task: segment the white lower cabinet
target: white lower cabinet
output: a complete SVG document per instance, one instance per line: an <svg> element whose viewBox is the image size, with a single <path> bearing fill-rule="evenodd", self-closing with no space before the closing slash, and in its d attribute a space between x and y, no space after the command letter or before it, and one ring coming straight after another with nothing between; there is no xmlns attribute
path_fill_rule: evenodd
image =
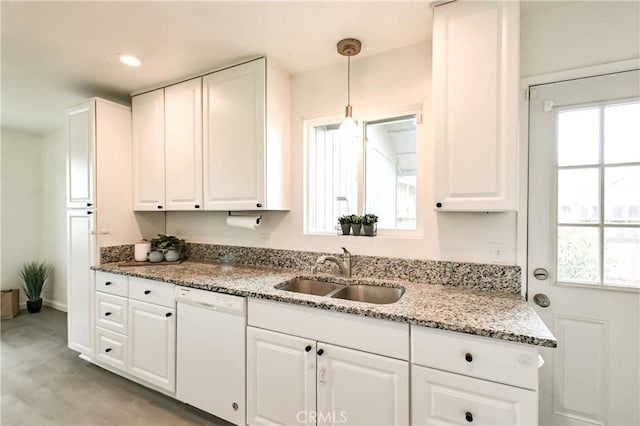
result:
<svg viewBox="0 0 640 426"><path fill-rule="evenodd" d="M113 367L123 371L127 371L127 336L97 327L96 332L97 347L96 350L96 358L100 361Z"/></svg>
<svg viewBox="0 0 640 426"><path fill-rule="evenodd" d="M417 425L489 425L494 426L533 425L537 424L537 392L424 367L412 365L412 424Z"/></svg>
<svg viewBox="0 0 640 426"><path fill-rule="evenodd" d="M152 384L170 392L175 392L175 372L176 330L175 309L129 299L129 373Z"/></svg>

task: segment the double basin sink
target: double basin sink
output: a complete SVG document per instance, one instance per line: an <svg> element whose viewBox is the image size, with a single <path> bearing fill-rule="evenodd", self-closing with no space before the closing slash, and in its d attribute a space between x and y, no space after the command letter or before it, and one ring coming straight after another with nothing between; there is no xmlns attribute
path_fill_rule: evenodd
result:
<svg viewBox="0 0 640 426"><path fill-rule="evenodd" d="M404 293L404 288L361 284L350 284L348 285L306 278L298 278L283 285L275 288L282 290L305 294L320 296L324 296L333 298L375 304L390 304L398 301Z"/></svg>

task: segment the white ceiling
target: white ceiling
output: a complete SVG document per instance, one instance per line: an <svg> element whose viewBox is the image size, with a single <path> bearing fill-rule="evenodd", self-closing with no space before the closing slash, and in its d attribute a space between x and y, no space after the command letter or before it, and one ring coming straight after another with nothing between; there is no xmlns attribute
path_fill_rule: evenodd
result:
<svg viewBox="0 0 640 426"><path fill-rule="evenodd" d="M261 2L232 1L168 2L89 1L75 2L1 2L2 45L2 126L35 134L44 134L64 128L64 109L89 97L98 96L127 102L131 93L264 53L278 62L292 74L340 63L345 59L337 54L335 44L343 37L357 37L364 43L361 57L427 41L431 38L432 12L427 1L368 1L336 2L317 1ZM118 62L121 53L133 53L144 63L138 68L125 67Z"/></svg>

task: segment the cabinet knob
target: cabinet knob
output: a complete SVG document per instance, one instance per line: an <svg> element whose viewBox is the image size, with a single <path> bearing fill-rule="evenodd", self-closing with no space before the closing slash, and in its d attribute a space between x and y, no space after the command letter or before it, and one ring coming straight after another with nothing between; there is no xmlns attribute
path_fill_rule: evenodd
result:
<svg viewBox="0 0 640 426"><path fill-rule="evenodd" d="M322 356L324 352L324 350L323 349L319 349L317 352L318 357L319 356Z"/></svg>
<svg viewBox="0 0 640 426"><path fill-rule="evenodd" d="M465 359L467 362L471 362L473 361L473 357L472 354L468 353L465 354Z"/></svg>
<svg viewBox="0 0 640 426"><path fill-rule="evenodd" d="M194 207L197 209L201 208L200 207L200 205L196 204Z"/></svg>
<svg viewBox="0 0 640 426"><path fill-rule="evenodd" d="M263 207L262 206L262 205L263 204L259 203L255 205L259 208Z"/></svg>
<svg viewBox="0 0 640 426"><path fill-rule="evenodd" d="M86 205L88 206L86 207L90 207L94 204L88 202Z"/></svg>
<svg viewBox="0 0 640 426"><path fill-rule="evenodd" d="M88 216L89 215L93 213L92 211L87 211Z"/></svg>
<svg viewBox="0 0 640 426"><path fill-rule="evenodd" d="M105 286L108 286L112 284L112 282L108 281L106 283L105 281Z"/></svg>
<svg viewBox="0 0 640 426"><path fill-rule="evenodd" d="M465 416L466 421L470 423L473 422L473 416L471 412L467 412L466 411Z"/></svg>
<svg viewBox="0 0 640 426"><path fill-rule="evenodd" d="M441 202L437 202L436 205L437 208L441 208L442 207L442 203Z"/></svg>
<svg viewBox="0 0 640 426"><path fill-rule="evenodd" d="M163 206L162 205L158 205L157 208L158 209L163 209Z"/></svg>
<svg viewBox="0 0 640 426"><path fill-rule="evenodd" d="M172 316L172 313L170 312L166 313L165 315L167 318Z"/></svg>
<svg viewBox="0 0 640 426"><path fill-rule="evenodd" d="M113 313L110 312L107 312L106 311L105 316L109 316Z"/></svg>
<svg viewBox="0 0 640 426"><path fill-rule="evenodd" d="M107 353L113 350L111 349L113 348L106 348L105 351Z"/></svg>
<svg viewBox="0 0 640 426"><path fill-rule="evenodd" d="M145 290L144 293L146 295L150 294L152 292L149 290Z"/></svg>
<svg viewBox="0 0 640 426"><path fill-rule="evenodd" d="M305 348L306 353L307 352L310 352L312 348L311 345L307 345Z"/></svg>
<svg viewBox="0 0 640 426"><path fill-rule="evenodd" d="M234 411L237 411L239 407L239 406L235 401L233 404L232 402L232 407Z"/></svg>

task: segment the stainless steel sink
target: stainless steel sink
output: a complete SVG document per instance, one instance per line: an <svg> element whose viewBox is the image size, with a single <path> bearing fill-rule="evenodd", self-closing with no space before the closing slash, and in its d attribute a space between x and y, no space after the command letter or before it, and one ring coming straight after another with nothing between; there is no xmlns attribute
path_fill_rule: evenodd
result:
<svg viewBox="0 0 640 426"><path fill-rule="evenodd" d="M283 290L313 295L325 296L343 286L338 284L322 281L310 279L298 279L287 284L279 288Z"/></svg>
<svg viewBox="0 0 640 426"><path fill-rule="evenodd" d="M377 304L388 304L397 302L401 298L404 293L404 288L387 287L355 284L353 285L346 286L332 294L330 297L353 301Z"/></svg>

